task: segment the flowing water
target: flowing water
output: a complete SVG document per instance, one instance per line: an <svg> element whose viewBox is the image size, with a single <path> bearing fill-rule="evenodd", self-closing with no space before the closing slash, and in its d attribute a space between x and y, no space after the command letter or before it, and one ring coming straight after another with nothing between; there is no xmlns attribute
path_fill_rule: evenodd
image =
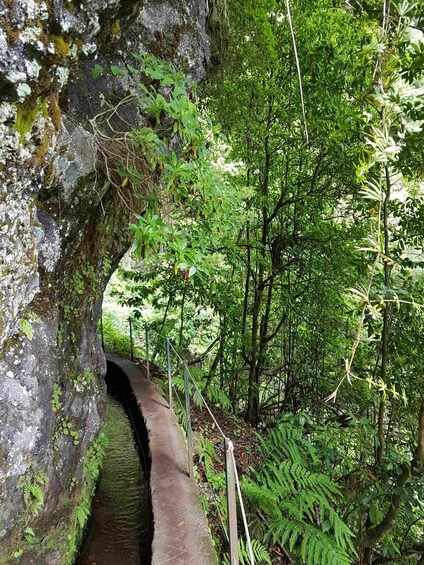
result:
<svg viewBox="0 0 424 565"><path fill-rule="evenodd" d="M143 454L138 445L132 425L122 403L108 395L107 406L107 421L105 429L109 442L105 456L103 469L93 503L91 516L87 535L76 565L149 565L151 561L150 554L151 522L149 500L149 488L142 462Z"/></svg>

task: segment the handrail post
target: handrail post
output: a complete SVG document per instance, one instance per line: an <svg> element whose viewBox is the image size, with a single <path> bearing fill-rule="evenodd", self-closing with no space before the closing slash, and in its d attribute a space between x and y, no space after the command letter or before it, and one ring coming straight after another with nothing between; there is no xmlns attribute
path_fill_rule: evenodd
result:
<svg viewBox="0 0 424 565"><path fill-rule="evenodd" d="M233 449L234 449L233 444L227 437L225 440L225 460L226 482L228 513L229 550L230 552L230 561L231 565L239 565L238 545L237 517L235 476L234 471L232 455Z"/></svg>
<svg viewBox="0 0 424 565"><path fill-rule="evenodd" d="M189 474L190 478L194 478L193 459L193 444L191 423L190 408L189 382L187 365L184 362L184 381L185 395L186 415L187 433L188 455L188 462Z"/></svg>
<svg viewBox="0 0 424 565"><path fill-rule="evenodd" d="M147 377L150 381L150 369L149 350L149 340L148 327L146 323L145 326L145 333L146 353L146 365Z"/></svg>
<svg viewBox="0 0 424 565"><path fill-rule="evenodd" d="M128 319L129 323L130 339L130 356L132 363L134 360L133 341L132 325L132 321L130 316Z"/></svg>
<svg viewBox="0 0 424 565"><path fill-rule="evenodd" d="M170 340L167 336L166 343L167 367L168 381L169 405L170 409L174 408L173 407L172 400L172 378L171 359Z"/></svg>

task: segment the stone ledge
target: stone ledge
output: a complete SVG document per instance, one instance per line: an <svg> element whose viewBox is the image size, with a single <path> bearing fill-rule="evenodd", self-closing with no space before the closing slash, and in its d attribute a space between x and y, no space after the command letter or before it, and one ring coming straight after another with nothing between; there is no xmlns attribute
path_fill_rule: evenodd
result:
<svg viewBox="0 0 424 565"><path fill-rule="evenodd" d="M151 500L154 525L152 548L152 565L217 565L206 524L196 485L188 476L187 453L181 429L167 402L163 399L158 390L134 364L115 355L107 355L107 360L118 366L127 376L144 418L148 434L151 464L150 479Z"/></svg>

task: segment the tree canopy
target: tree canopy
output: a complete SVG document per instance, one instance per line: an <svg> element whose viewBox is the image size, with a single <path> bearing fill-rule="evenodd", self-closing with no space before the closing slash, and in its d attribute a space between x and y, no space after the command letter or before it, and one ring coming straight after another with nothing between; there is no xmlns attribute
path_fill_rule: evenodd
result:
<svg viewBox="0 0 424 565"><path fill-rule="evenodd" d="M249 0L226 2L227 26L218 40L226 47L208 82L197 89L178 71L144 54L138 71L131 67L123 72L148 74L140 96L152 119L152 127L137 133L162 177L162 189L133 224L136 252L142 266L122 270L122 283L114 292L140 315L147 306L155 308L148 322L158 330L166 330L188 353L203 350L208 365L199 377L205 388L217 386L229 399L228 407L264 433L261 465L245 485L260 542L284 547L285 563L424 563L423 467L424 463L423 290L424 187L423 182L424 59L423 6L413 1ZM168 116L172 132L157 131L156 123ZM135 185L136 172L123 167L120 176ZM164 144L176 133L179 144Z"/></svg>

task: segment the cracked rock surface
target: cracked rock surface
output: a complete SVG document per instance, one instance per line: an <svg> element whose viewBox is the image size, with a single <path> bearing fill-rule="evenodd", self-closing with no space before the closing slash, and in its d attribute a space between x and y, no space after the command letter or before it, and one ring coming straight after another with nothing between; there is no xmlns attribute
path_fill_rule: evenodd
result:
<svg viewBox="0 0 424 565"><path fill-rule="evenodd" d="M94 80L90 72L95 64L120 65L139 46L180 66L197 80L202 80L211 51L206 31L207 0L73 0L0 0L0 425L0 564L13 562L13 552L21 552L21 563L66 564L73 510L82 497L83 458L98 433L103 418L105 389L104 385L105 361L95 329L101 312L102 295L111 274L130 244L129 212L96 165L97 155L87 122L99 108L99 92L106 97L125 96L126 85L114 80ZM23 494L27 484L37 484L42 492L42 503L36 513L32 498ZM42 544L25 545L23 533L29 523ZM80 375L87 375L82 387Z"/></svg>

